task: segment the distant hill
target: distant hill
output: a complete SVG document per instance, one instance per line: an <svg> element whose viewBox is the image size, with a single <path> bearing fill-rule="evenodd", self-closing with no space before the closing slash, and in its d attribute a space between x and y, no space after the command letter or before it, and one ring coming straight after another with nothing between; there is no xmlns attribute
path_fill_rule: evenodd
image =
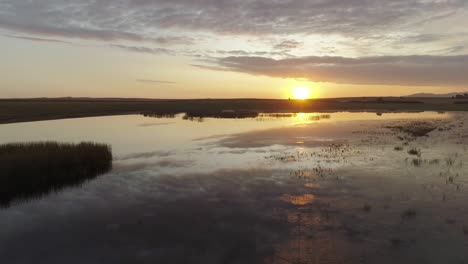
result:
<svg viewBox="0 0 468 264"><path fill-rule="evenodd" d="M404 97L410 97L427 98L450 98L455 96L459 94L463 94L468 93L468 92L454 92L450 93L444 94L424 93L419 93L406 96Z"/></svg>

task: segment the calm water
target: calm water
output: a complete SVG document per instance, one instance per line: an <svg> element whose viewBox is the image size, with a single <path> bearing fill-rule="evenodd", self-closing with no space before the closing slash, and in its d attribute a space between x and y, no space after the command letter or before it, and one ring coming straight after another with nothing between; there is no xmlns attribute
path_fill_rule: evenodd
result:
<svg viewBox="0 0 468 264"><path fill-rule="evenodd" d="M317 113L286 115L261 115L257 118L184 120L182 114L172 118L154 118L135 115L75 119L0 125L0 143L39 141L77 142L90 141L111 144L114 155L114 170L77 188L65 189L40 199L18 203L0 211L0 258L7 263L366 263L463 263L467 260L468 211L464 189L467 175L462 163L466 160L465 129L465 113L385 113L381 116L371 113ZM430 123L437 128L426 137L414 138L392 128L415 121ZM420 150L419 158L406 153L411 147ZM402 151L394 150L401 145Z"/></svg>

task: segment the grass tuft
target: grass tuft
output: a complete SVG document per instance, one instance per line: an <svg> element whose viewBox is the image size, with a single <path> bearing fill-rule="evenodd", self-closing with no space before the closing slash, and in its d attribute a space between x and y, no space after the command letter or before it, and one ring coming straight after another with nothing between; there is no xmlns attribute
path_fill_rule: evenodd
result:
<svg viewBox="0 0 468 264"><path fill-rule="evenodd" d="M414 148L412 148L408 150L408 154L413 155L415 155L419 157L421 156L421 150L418 149L413 147Z"/></svg>
<svg viewBox="0 0 468 264"><path fill-rule="evenodd" d="M13 200L21 200L28 199L45 195L53 191L57 191L65 187L79 185L87 180L109 171L112 167L112 154L111 147L105 144L89 143L72 144L52 142L38 142L36 143L13 143L0 145L0 206L4 207L8 207Z"/></svg>

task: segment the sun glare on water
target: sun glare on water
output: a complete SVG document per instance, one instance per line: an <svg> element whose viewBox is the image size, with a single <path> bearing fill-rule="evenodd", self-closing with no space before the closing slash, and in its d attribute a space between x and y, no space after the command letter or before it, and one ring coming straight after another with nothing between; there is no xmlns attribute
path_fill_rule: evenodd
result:
<svg viewBox="0 0 468 264"><path fill-rule="evenodd" d="M311 98L311 93L312 95L310 88L302 86L303 87L297 87L293 88L292 94L294 99L298 99L303 100Z"/></svg>

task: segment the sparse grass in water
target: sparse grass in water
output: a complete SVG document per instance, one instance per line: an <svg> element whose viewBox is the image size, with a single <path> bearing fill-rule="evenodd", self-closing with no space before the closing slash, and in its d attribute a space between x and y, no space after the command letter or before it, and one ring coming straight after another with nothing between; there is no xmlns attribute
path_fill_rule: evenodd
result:
<svg viewBox="0 0 468 264"><path fill-rule="evenodd" d="M412 159L412 164L417 167L420 167L422 165L423 161L424 160L422 160L418 158L419 159Z"/></svg>
<svg viewBox="0 0 468 264"><path fill-rule="evenodd" d="M419 157L421 156L421 150L418 149L413 147L414 148L412 148L408 150L408 154L413 155L415 155Z"/></svg>
<svg viewBox="0 0 468 264"><path fill-rule="evenodd" d="M455 160L453 158L449 157L447 158L446 159L446 165L449 167L453 166L455 164Z"/></svg>
<svg viewBox="0 0 468 264"><path fill-rule="evenodd" d="M42 196L52 191L56 191L68 186L78 185L89 179L93 178L110 170L112 166L112 157L111 146L104 144L89 143L71 144L65 144L54 142L41 142L37 143L15 143L0 145L0 206L7 207L13 200L20 199L25 199Z"/></svg>

